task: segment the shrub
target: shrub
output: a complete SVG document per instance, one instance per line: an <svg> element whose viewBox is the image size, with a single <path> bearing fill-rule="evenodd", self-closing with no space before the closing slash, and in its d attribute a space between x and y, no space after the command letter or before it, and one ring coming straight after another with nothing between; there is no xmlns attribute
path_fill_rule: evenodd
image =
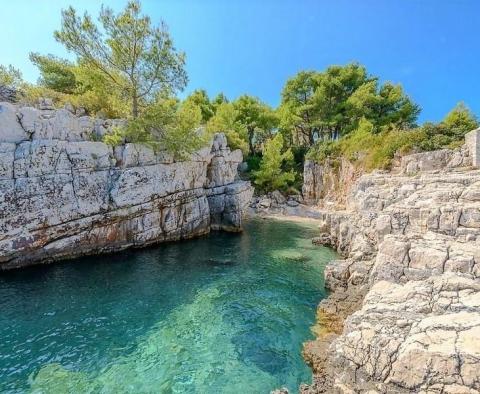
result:
<svg viewBox="0 0 480 394"><path fill-rule="evenodd" d="M281 189L285 190L295 179L295 174L293 170L287 170L287 166L292 164L293 160L293 155L290 149L283 152L283 139L282 135L278 133L275 137L266 142L264 147L263 156L261 161L259 170L253 172L254 178L254 182L262 189L266 191Z"/></svg>

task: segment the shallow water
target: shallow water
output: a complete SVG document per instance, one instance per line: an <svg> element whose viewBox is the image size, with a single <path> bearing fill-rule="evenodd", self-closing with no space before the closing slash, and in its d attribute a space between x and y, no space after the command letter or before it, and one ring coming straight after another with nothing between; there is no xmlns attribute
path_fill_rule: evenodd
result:
<svg viewBox="0 0 480 394"><path fill-rule="evenodd" d="M310 380L310 371L301 358L302 343L312 337L310 327L314 321L316 304L324 297L323 270L326 263L336 256L330 249L312 246L310 238L316 234L314 225L256 219L248 222L242 234L213 233L203 238L106 256L99 256L2 274L0 278L0 392L73 393L93 392L112 393L267 393L276 387L285 386L295 392L299 384Z"/></svg>

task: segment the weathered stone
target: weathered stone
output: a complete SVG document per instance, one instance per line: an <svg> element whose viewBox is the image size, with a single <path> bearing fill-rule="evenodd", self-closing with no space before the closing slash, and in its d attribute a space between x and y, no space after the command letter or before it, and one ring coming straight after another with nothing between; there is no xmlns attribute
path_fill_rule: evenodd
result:
<svg viewBox="0 0 480 394"><path fill-rule="evenodd" d="M2 102L6 102L13 103L17 102L19 98L21 95L15 88L3 85L0 85L0 103Z"/></svg>
<svg viewBox="0 0 480 394"><path fill-rule="evenodd" d="M0 269L8 269L43 261L49 261L87 254L105 252L170 240L177 240L204 234L213 229L241 231L242 217L253 193L250 183L236 180L237 163L242 161L241 152L230 152L224 136L215 136L216 143L195 153L189 161L175 162L170 154L153 152L151 148L131 143L114 149L101 142L88 141L91 133L100 123L88 117L76 117L68 110L41 110L33 108L16 108L8 104L3 107L7 113L0 121L0 131L7 126L10 131L0 135ZM108 129L119 122L102 121L101 125ZM16 127L21 133L11 132Z"/></svg>
<svg viewBox="0 0 480 394"><path fill-rule="evenodd" d="M29 139L29 135L21 126L18 120L16 112L16 107L11 104L3 101L0 105L0 142L17 143Z"/></svg>
<svg viewBox="0 0 480 394"><path fill-rule="evenodd" d="M271 199L277 203L278 204L285 204L287 200L286 199L280 191L276 190L274 190L271 194Z"/></svg>
<svg viewBox="0 0 480 394"><path fill-rule="evenodd" d="M296 207L300 205L300 203L298 201L289 199L290 200L286 201L286 204L291 207Z"/></svg>
<svg viewBox="0 0 480 394"><path fill-rule="evenodd" d="M318 338L306 344L303 351L305 359L312 367L314 375L312 383L301 387L301 393L476 393L480 392L480 373L478 369L480 334L480 237L480 171L471 169L471 155L467 148L429 152L403 157L399 171L388 173L376 172L361 176L350 189L345 211L321 211L321 240L328 239L346 259L330 262L325 269L325 284L333 293L321 302L318 309L318 324L313 328Z"/></svg>
<svg viewBox="0 0 480 394"><path fill-rule="evenodd" d="M480 128L477 129L472 131L468 133L467 134L465 138L466 138L466 144L472 158L472 165L477 168L480 167Z"/></svg>

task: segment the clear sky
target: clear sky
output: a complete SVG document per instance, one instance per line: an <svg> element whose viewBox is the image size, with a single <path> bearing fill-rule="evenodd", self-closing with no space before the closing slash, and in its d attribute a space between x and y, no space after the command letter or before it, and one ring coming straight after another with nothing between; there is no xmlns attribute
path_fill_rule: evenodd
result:
<svg viewBox="0 0 480 394"><path fill-rule="evenodd" d="M190 80L186 93L198 88L205 88L211 96L223 91L230 99L246 92L255 95L274 106L279 103L281 89L287 78L304 68L321 70L330 65L357 61L367 66L368 70L382 79L402 83L407 93L423 108L420 120L440 120L458 101L464 101L476 114L480 116L480 0L224 0L143 0L144 10L155 21L162 19L168 24L176 46L187 53L187 68ZM0 64L12 64L21 69L26 80L35 81L38 76L36 69L29 63L28 53L32 51L67 56L64 50L53 38L52 32L60 26L60 10L71 4L76 8L97 15L101 1L87 0L0 0ZM105 0L104 3L118 10L124 6L126 0Z"/></svg>

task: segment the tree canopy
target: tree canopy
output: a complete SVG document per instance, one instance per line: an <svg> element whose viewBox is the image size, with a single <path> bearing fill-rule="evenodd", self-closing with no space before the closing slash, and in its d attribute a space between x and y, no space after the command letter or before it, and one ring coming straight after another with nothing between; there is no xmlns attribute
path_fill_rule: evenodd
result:
<svg viewBox="0 0 480 394"><path fill-rule="evenodd" d="M372 122L375 131L379 131L383 128L392 126L404 128L411 127L414 123L420 110L403 91L400 85L395 85L391 83L380 84L377 77L370 76L364 66L355 63L344 66L331 66L323 72L303 71L287 81L282 93L282 101L279 109L280 119L280 128L292 144L312 146L316 140L336 139L347 134L356 128L361 118L365 118Z"/></svg>
<svg viewBox="0 0 480 394"><path fill-rule="evenodd" d="M269 106L262 102L256 97L246 95L242 95L232 103L237 112L237 121L245 127L247 134L249 150L249 154L255 154L263 142L272 137L274 129L276 128L278 123L276 114Z"/></svg>
<svg viewBox="0 0 480 394"><path fill-rule="evenodd" d="M263 157L258 171L254 171L254 182L260 187L265 190L269 190L284 189L296 179L293 170L287 170L286 165L293 161L293 155L290 149L284 149L284 141L282 135L277 133L274 137L266 142L263 152Z"/></svg>
<svg viewBox="0 0 480 394"><path fill-rule="evenodd" d="M5 86L15 88L22 83L22 74L18 69L11 65L5 66L0 64L0 86Z"/></svg>
<svg viewBox="0 0 480 394"><path fill-rule="evenodd" d="M185 55L176 50L167 28L163 22L158 26L153 26L149 17L141 14L141 7L139 1L130 1L124 10L116 15L110 7L102 7L98 20L101 27L97 26L89 14L85 13L82 17L78 16L76 11L72 6L62 11L62 28L54 33L56 39L63 44L69 50L76 54L79 62L98 71L110 81L112 85L128 99L131 105L131 115L135 118L139 113L139 107L154 100L157 94L161 91L172 93L185 87L187 80L187 76L184 69Z"/></svg>

